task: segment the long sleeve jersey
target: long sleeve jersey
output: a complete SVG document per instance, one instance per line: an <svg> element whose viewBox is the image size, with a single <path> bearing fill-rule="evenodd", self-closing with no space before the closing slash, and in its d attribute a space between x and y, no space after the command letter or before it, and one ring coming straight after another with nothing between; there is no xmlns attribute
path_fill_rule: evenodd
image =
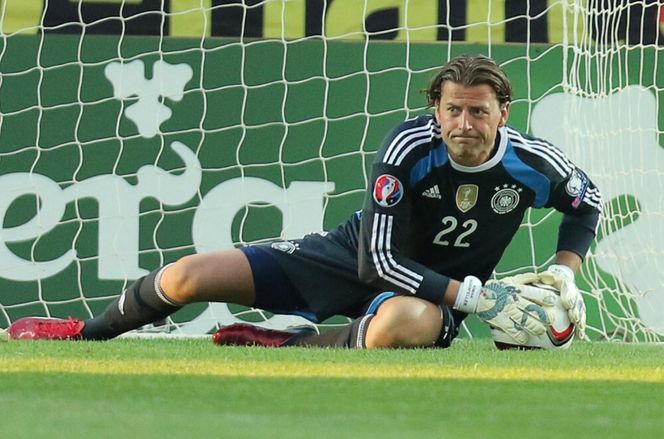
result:
<svg viewBox="0 0 664 439"><path fill-rule="evenodd" d="M359 279L377 288L420 297L436 303L441 303L450 278L461 280L468 275L474 275L486 282L515 234L528 208L554 208L564 214L559 230L557 250L569 250L584 258L595 235L601 211L601 194L584 172L567 159L561 151L546 141L534 138L507 126L500 127L493 154L489 160L477 167L465 167L451 160L440 134L440 127L431 114L402 122L385 139L374 160L365 203L362 211L330 234L345 236L345 241L357 246Z"/></svg>

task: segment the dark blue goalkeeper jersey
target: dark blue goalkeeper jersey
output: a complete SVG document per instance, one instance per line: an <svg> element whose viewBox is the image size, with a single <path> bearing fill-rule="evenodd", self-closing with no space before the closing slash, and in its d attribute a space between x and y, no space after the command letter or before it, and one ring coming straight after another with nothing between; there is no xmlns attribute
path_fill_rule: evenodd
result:
<svg viewBox="0 0 664 439"><path fill-rule="evenodd" d="M387 136L375 159L363 210L329 233L328 238L357 250L359 278L379 290L417 296L440 304L450 278L461 280L468 275L475 275L483 281L488 279L517 230L527 209L552 207L563 213L556 250L569 250L583 257L587 252L595 235L601 209L600 192L584 172L567 159L561 151L546 141L534 138L509 127L500 127L493 156L479 167L465 167L450 160L439 127L432 115L424 115L402 123Z"/></svg>

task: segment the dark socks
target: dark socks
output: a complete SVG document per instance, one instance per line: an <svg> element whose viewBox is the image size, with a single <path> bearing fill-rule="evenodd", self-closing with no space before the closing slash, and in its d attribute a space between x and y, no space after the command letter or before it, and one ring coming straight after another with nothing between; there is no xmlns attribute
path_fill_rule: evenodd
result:
<svg viewBox="0 0 664 439"><path fill-rule="evenodd" d="M355 320L348 325L339 329L328 331L322 334L311 334L296 335L287 341L283 346L300 346L325 347L365 348L366 333L369 323L373 317L373 314L369 314Z"/></svg>
<svg viewBox="0 0 664 439"><path fill-rule="evenodd" d="M156 270L136 281L108 306L102 314L92 319L86 321L82 333L83 339L100 340L113 338L123 333L160 320L180 309L180 305L172 301L164 294L159 285L162 273L168 265Z"/></svg>

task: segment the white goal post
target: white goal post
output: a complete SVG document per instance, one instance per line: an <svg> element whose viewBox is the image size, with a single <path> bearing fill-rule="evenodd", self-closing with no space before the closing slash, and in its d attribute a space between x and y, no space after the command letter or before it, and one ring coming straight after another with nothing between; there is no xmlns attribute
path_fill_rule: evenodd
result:
<svg viewBox="0 0 664 439"><path fill-rule="evenodd" d="M133 280L183 255L331 229L362 205L369 164L384 134L398 121L428 111L421 91L439 66L460 52L484 53L497 59L516 86L509 123L555 144L591 175L606 201L597 239L577 279L588 305L590 339L651 342L664 340L664 201L659 188L664 184L664 152L661 145L663 72L659 63L658 2L649 0L533 0L528 2L507 0L319 0L185 0L132 2L14 0L0 3L0 328L25 315L92 317L97 314ZM201 335L234 321L250 321L275 328L300 323L302 319L224 304L196 304L140 332ZM530 211L496 271L496 277L542 269L552 262L559 215L553 211ZM464 335L487 335L489 331L469 319ZM347 322L345 318L333 318L320 328Z"/></svg>

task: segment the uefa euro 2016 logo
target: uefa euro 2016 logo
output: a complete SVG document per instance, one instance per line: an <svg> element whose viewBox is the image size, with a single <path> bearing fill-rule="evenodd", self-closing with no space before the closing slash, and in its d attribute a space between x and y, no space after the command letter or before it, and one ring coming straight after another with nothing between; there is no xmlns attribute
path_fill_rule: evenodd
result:
<svg viewBox="0 0 664 439"><path fill-rule="evenodd" d="M401 199L403 195L402 183L395 177L387 174L383 174L377 178L374 185L373 196L374 199L377 204L383 207L390 207L396 205Z"/></svg>

